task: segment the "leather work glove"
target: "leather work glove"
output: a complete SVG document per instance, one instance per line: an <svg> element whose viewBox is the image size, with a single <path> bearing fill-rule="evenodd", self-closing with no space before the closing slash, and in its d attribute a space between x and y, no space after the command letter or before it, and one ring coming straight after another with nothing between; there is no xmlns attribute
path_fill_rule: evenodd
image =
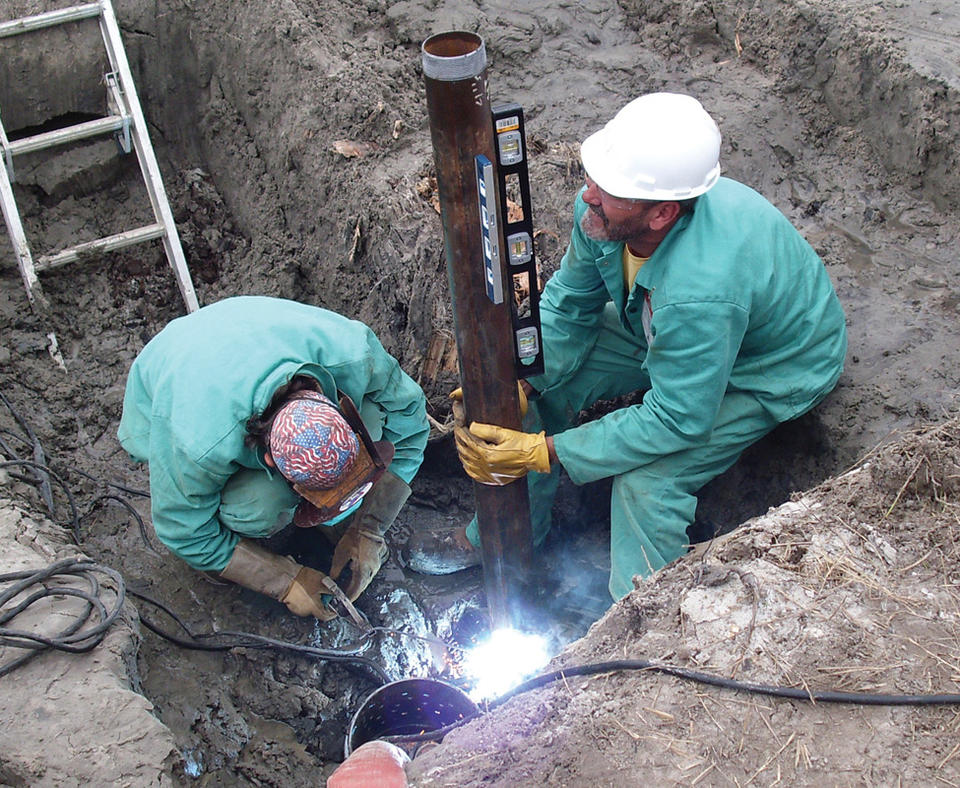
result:
<svg viewBox="0 0 960 788"><path fill-rule="evenodd" d="M401 479L388 470L366 495L347 530L337 543L331 565L331 579L337 579L348 564L351 571L351 580L343 592L352 603L365 590L380 568L388 553L385 536L411 492L410 487Z"/></svg>
<svg viewBox="0 0 960 788"><path fill-rule="evenodd" d="M532 470L548 473L550 469L549 454L544 431L534 434L504 428L494 425L474 422L468 430L464 427L455 427L455 441L462 465L469 476L480 483L502 486L522 477Z"/></svg>
<svg viewBox="0 0 960 788"><path fill-rule="evenodd" d="M522 383L518 381L518 386L519 406L521 419L526 416L528 409L528 399L524 390ZM454 406L458 403L462 403L463 399L463 394L462 387L459 387L450 392L449 398L454 401ZM456 407L454 407L454 415L456 420L457 414Z"/></svg>
<svg viewBox="0 0 960 788"><path fill-rule="evenodd" d="M241 537L226 567L219 573L220 577L284 603L293 614L300 616L311 615L323 622L337 617L337 613L323 602L323 594L331 595L336 588L335 582L321 572L301 565L288 556L280 556L262 547L252 540Z"/></svg>
<svg viewBox="0 0 960 788"><path fill-rule="evenodd" d="M288 589L281 599L291 612L299 616L306 616L311 615L320 620L325 621L337 617L337 613L325 604L323 600L323 595L330 596L332 591L329 587L334 581L326 575L309 567L302 566Z"/></svg>

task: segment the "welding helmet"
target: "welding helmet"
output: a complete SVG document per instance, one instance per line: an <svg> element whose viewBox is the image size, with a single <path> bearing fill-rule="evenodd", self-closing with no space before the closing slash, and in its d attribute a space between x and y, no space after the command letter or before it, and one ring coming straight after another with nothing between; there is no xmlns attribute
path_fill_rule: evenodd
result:
<svg viewBox="0 0 960 788"><path fill-rule="evenodd" d="M320 510L318 516L303 525L330 520L347 511L362 499L386 470L393 458L394 446L387 441L373 442L353 402L348 396L340 394L339 408L319 392L304 391L278 411L270 435L270 449L275 463L283 476L292 483L294 490Z"/></svg>
<svg viewBox="0 0 960 788"><path fill-rule="evenodd" d="M719 157L721 136L717 125L696 99L688 95L669 93L652 93L640 97L627 104L601 129L584 140L581 146L581 159L586 173L602 190L615 197L656 201L691 199L708 191L718 180L720 173Z"/></svg>

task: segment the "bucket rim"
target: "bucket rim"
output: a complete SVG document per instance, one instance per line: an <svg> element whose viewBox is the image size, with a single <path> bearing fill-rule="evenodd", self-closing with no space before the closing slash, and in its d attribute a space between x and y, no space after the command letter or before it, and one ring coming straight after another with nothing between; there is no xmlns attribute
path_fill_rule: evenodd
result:
<svg viewBox="0 0 960 788"><path fill-rule="evenodd" d="M381 685L370 692L360 703L352 715L344 739L344 755L345 759L349 757L353 751L353 740L359 716L369 704L379 696L385 694L401 685L415 686L419 684L442 688L451 691L461 699L472 712L479 712L481 707L461 688L453 684L437 679L414 677L408 677Z"/></svg>

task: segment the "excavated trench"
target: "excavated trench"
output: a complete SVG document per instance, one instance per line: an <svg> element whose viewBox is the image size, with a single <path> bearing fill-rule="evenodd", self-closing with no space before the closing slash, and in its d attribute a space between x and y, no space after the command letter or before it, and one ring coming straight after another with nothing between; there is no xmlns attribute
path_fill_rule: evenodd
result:
<svg viewBox="0 0 960 788"><path fill-rule="evenodd" d="M427 393L431 417L443 424L457 371L438 219L431 202L432 163L419 70L419 42L433 31L474 28L488 40L491 96L519 101L527 111L534 222L545 276L558 267L569 231L571 200L582 179L575 144L628 99L652 89L686 90L699 96L721 122L724 170L766 194L800 227L824 258L848 312L852 352L838 390L816 411L775 431L701 493L699 532L723 532L841 471L894 429L954 410L957 383L957 132L955 75L944 67L916 68L891 45L885 19L855 3L795 7L790 3L706 4L695 2L533 4L521 12L497 1L466 10L456 4L310 1L249 4L130 1L117 6L124 38L201 304L246 293L277 295L329 307L367 322ZM126 370L143 343L184 308L161 248L139 247L41 276L53 309L46 316L30 312L8 245L2 267L0 385L89 510L79 524L83 550L122 572L132 587L174 610L193 631L240 630L321 648L344 649L357 642L358 631L343 620L319 628L240 588L214 588L166 553L121 507L91 503L108 482L145 490L147 473L126 460L114 439ZM340 759L349 716L380 680L365 668L274 650L187 651L145 630L138 657L139 687L177 738L183 774L229 785L237 772L254 783L307 785ZM479 570L448 578L421 578L403 569L397 549L413 529L461 522L471 514L472 495L448 438L436 431L395 532L392 556L358 606L375 625L419 636L380 632L365 654L395 679L415 675L451 677L437 639L455 639L463 616L483 605ZM17 163L16 200L37 253L141 224L149 212L138 170L110 142L94 142ZM10 139L105 113L98 34L76 25L26 46L0 40L0 111ZM608 482L578 488L564 481L555 510L555 528L536 562L537 617L558 650L606 611ZM283 534L274 545L322 569L330 551L300 534ZM141 613L171 632L177 628L156 606L140 601ZM8 19L48 8L23 0L6 4ZM129 504L148 519L148 500L130 493ZM21 484L17 494L37 505L33 491Z"/></svg>

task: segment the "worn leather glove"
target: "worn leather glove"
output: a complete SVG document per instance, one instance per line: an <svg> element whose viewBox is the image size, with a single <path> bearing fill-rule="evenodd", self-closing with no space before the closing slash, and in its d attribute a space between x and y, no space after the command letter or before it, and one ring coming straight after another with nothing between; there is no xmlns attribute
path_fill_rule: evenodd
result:
<svg viewBox="0 0 960 788"><path fill-rule="evenodd" d="M522 419L526 414L528 410L528 400L522 384L519 380L518 383L518 391L520 415ZM462 387L459 387L450 392L449 397L455 403L463 401L463 394ZM454 415L456 416L456 411Z"/></svg>
<svg viewBox="0 0 960 788"><path fill-rule="evenodd" d="M549 454L544 431L534 434L503 428L495 425L473 422L468 430L464 427L455 427L455 441L462 465L469 476L480 483L502 486L522 477L532 470L547 473L550 469Z"/></svg>
<svg viewBox="0 0 960 788"><path fill-rule="evenodd" d="M404 481L388 470L367 494L353 518L347 530L337 543L331 565L331 578L337 579L348 564L351 571L351 579L344 592L351 603L365 590L380 568L388 553L384 536L410 494L410 488Z"/></svg>
<svg viewBox="0 0 960 788"><path fill-rule="evenodd" d="M303 616L311 615L320 620L326 621L337 617L337 613L327 606L323 600L324 595L330 596L332 592L329 586L334 581L326 575L309 567L302 566L281 600L294 615Z"/></svg>
<svg viewBox="0 0 960 788"><path fill-rule="evenodd" d="M228 564L219 574L222 578L282 602L295 614L301 616L312 615L323 622L337 617L337 613L324 603L322 596L331 593L330 586L335 586L332 580L322 573L301 565L288 556L280 556L262 547L252 540L241 537Z"/></svg>

